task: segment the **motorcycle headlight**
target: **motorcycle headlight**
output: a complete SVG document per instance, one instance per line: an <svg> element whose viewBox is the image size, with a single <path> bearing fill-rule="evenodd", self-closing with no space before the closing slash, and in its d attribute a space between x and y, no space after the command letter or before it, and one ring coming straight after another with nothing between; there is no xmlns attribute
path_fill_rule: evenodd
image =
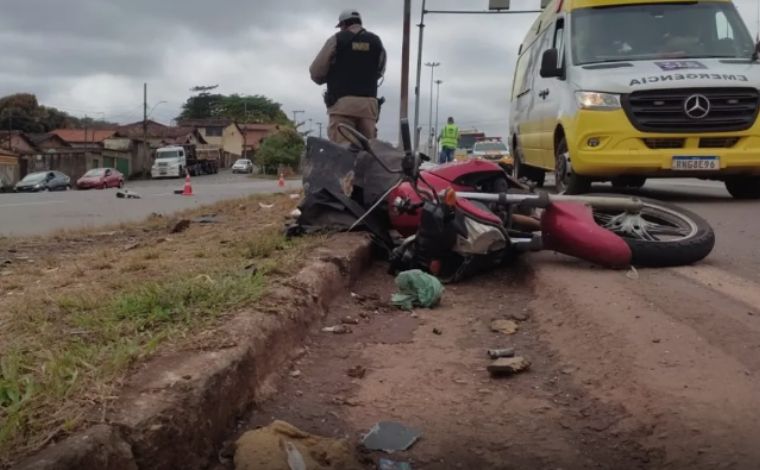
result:
<svg viewBox="0 0 760 470"><path fill-rule="evenodd" d="M584 91L576 91L576 99L578 104L581 109L598 110L616 110L621 108L620 95L611 93Z"/></svg>

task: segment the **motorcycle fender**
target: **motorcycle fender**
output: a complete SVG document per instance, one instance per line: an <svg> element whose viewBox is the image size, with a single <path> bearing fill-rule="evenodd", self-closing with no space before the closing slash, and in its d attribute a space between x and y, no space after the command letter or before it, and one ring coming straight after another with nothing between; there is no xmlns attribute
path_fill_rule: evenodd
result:
<svg viewBox="0 0 760 470"><path fill-rule="evenodd" d="M623 239L614 233L600 226L595 222L591 208L583 204L570 202L557 202L549 204L544 211L541 220L543 244L545 248L592 262L604 266L616 268L624 268L629 266L633 257L629 246Z"/></svg>

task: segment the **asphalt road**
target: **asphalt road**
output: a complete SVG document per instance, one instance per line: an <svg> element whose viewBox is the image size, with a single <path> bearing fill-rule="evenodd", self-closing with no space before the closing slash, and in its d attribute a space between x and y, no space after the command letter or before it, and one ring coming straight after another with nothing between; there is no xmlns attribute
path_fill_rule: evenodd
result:
<svg viewBox="0 0 760 470"><path fill-rule="evenodd" d="M256 193L269 193L300 188L300 181L287 181L284 189L279 188L276 181L251 179L248 175L232 174L226 171L218 174L192 178L193 197L185 197L174 194L174 190L183 188L184 180L180 179L136 181L127 183L125 188L140 195L142 199L120 199L116 197L117 189L39 193L0 194L0 236L35 235L44 235L63 229L74 229L103 226L141 220L154 212L166 215L178 211Z"/></svg>

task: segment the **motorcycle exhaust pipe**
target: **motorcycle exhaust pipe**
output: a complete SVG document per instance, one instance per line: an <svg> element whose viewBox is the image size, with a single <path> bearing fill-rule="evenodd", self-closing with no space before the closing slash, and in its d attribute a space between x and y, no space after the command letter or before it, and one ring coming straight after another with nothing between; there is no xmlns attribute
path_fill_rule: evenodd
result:
<svg viewBox="0 0 760 470"><path fill-rule="evenodd" d="M533 194L484 193L474 192L457 192L456 195L460 198L505 204L519 204L537 207L544 207L553 202L575 202L584 204L601 209L618 210L622 210L630 212L639 212L643 208L643 204L639 198L624 198L597 196L553 195L547 193Z"/></svg>

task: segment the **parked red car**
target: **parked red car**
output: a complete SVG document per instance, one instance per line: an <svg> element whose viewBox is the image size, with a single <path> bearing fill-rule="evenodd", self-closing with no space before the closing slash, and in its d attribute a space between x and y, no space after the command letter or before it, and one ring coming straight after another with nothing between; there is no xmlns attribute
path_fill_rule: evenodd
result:
<svg viewBox="0 0 760 470"><path fill-rule="evenodd" d="M91 188L103 189L111 187L116 187L121 188L124 184L124 175L116 169L110 168L98 168L90 170L77 181L77 185L78 189L93 189Z"/></svg>

